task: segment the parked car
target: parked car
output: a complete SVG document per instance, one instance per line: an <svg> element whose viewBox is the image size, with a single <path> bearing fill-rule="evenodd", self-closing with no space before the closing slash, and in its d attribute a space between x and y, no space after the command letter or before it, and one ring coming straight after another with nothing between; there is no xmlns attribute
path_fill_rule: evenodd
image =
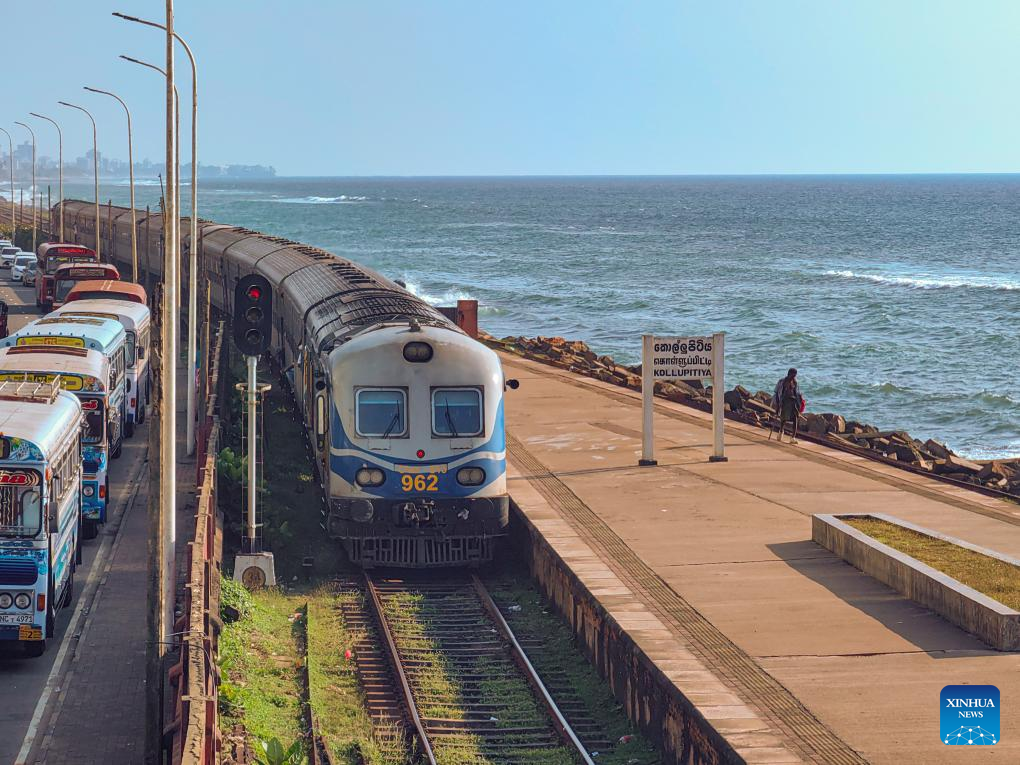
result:
<svg viewBox="0 0 1020 765"><path fill-rule="evenodd" d="M11 240L0 238L0 248L13 246L13 242Z"/></svg>
<svg viewBox="0 0 1020 765"><path fill-rule="evenodd" d="M24 254L20 248L15 246L8 246L0 248L0 268L11 268L17 255Z"/></svg>
<svg viewBox="0 0 1020 765"><path fill-rule="evenodd" d="M23 282L24 276L30 269L33 273L36 266L36 256L29 254L21 254L16 257L11 270L11 280L17 282Z"/></svg>

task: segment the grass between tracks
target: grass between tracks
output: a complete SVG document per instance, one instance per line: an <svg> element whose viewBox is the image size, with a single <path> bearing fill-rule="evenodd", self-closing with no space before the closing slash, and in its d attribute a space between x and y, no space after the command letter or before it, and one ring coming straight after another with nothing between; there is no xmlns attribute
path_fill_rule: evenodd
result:
<svg viewBox="0 0 1020 765"><path fill-rule="evenodd" d="M880 519L859 517L846 519L845 522L884 544L904 553L1015 610L1020 610L1020 567L1008 563L931 536L926 535Z"/></svg>
<svg viewBox="0 0 1020 765"><path fill-rule="evenodd" d="M660 762L658 752L633 726L607 684L587 660L576 643L571 631L537 590L513 572L506 572L486 580L486 585L516 637L522 644L529 659L546 683L550 684L553 676L560 672L566 683L566 694L560 694L556 688L550 690L558 703L566 702L568 696L582 704L586 717L595 723L600 736L610 742L609 747L599 749L596 761L603 765L649 765Z"/></svg>
<svg viewBox="0 0 1020 765"><path fill-rule="evenodd" d="M348 628L336 607L341 599L361 597L359 593L347 591L311 599L308 604L308 666L311 704L317 718L320 731L337 763L371 763L375 765L402 765L408 760L395 733L390 731L374 731L372 721L367 713L354 662L355 646L363 636Z"/></svg>

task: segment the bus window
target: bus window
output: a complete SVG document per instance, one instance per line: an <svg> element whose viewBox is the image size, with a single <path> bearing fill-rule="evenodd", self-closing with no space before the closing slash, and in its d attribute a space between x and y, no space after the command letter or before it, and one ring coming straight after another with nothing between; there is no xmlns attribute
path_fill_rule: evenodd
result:
<svg viewBox="0 0 1020 765"><path fill-rule="evenodd" d="M136 362L136 351L137 337L135 331L128 331L126 334L126 349L125 347L126 364L129 368L134 366Z"/></svg>
<svg viewBox="0 0 1020 765"><path fill-rule="evenodd" d="M40 532L42 520L42 511L41 492L37 486L0 485L0 535L34 537ZM31 474L38 480L37 474L25 470L25 474Z"/></svg>
<svg viewBox="0 0 1020 765"><path fill-rule="evenodd" d="M83 398L81 402L85 415L85 427L84 444L103 444L105 427L105 408L103 400L91 398ZM86 466L86 472L95 472L95 469L91 470Z"/></svg>

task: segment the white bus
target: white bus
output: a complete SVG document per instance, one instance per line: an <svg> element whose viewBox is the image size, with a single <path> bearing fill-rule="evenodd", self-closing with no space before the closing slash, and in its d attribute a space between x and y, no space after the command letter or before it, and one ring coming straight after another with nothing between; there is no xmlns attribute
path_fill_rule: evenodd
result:
<svg viewBox="0 0 1020 765"><path fill-rule="evenodd" d="M128 437L133 435L135 425L144 422L147 404L150 400L151 383L149 375L150 311L146 305L117 299L81 299L67 303L53 312L51 316L76 316L117 319L123 325L126 333L126 388L127 402L125 432Z"/></svg>
<svg viewBox="0 0 1020 765"><path fill-rule="evenodd" d="M75 569L80 561L81 477L82 470L81 447L82 408L78 399L54 383L12 382L0 382L0 418L4 424L0 442L0 640L22 642L29 657L43 654L47 640L54 636L57 608L72 603Z"/></svg>

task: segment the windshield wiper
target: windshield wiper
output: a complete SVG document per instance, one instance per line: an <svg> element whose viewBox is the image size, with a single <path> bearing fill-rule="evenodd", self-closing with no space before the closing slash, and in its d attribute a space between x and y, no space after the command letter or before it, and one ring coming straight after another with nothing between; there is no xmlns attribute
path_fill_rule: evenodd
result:
<svg viewBox="0 0 1020 765"><path fill-rule="evenodd" d="M449 400L445 404L445 418L451 432L451 436L454 438L458 438L459 436L458 432L454 424L450 412Z"/></svg>
<svg viewBox="0 0 1020 765"><path fill-rule="evenodd" d="M400 411L398 408L394 413L393 417L381 437L384 439L388 437L395 426L399 423Z"/></svg>

